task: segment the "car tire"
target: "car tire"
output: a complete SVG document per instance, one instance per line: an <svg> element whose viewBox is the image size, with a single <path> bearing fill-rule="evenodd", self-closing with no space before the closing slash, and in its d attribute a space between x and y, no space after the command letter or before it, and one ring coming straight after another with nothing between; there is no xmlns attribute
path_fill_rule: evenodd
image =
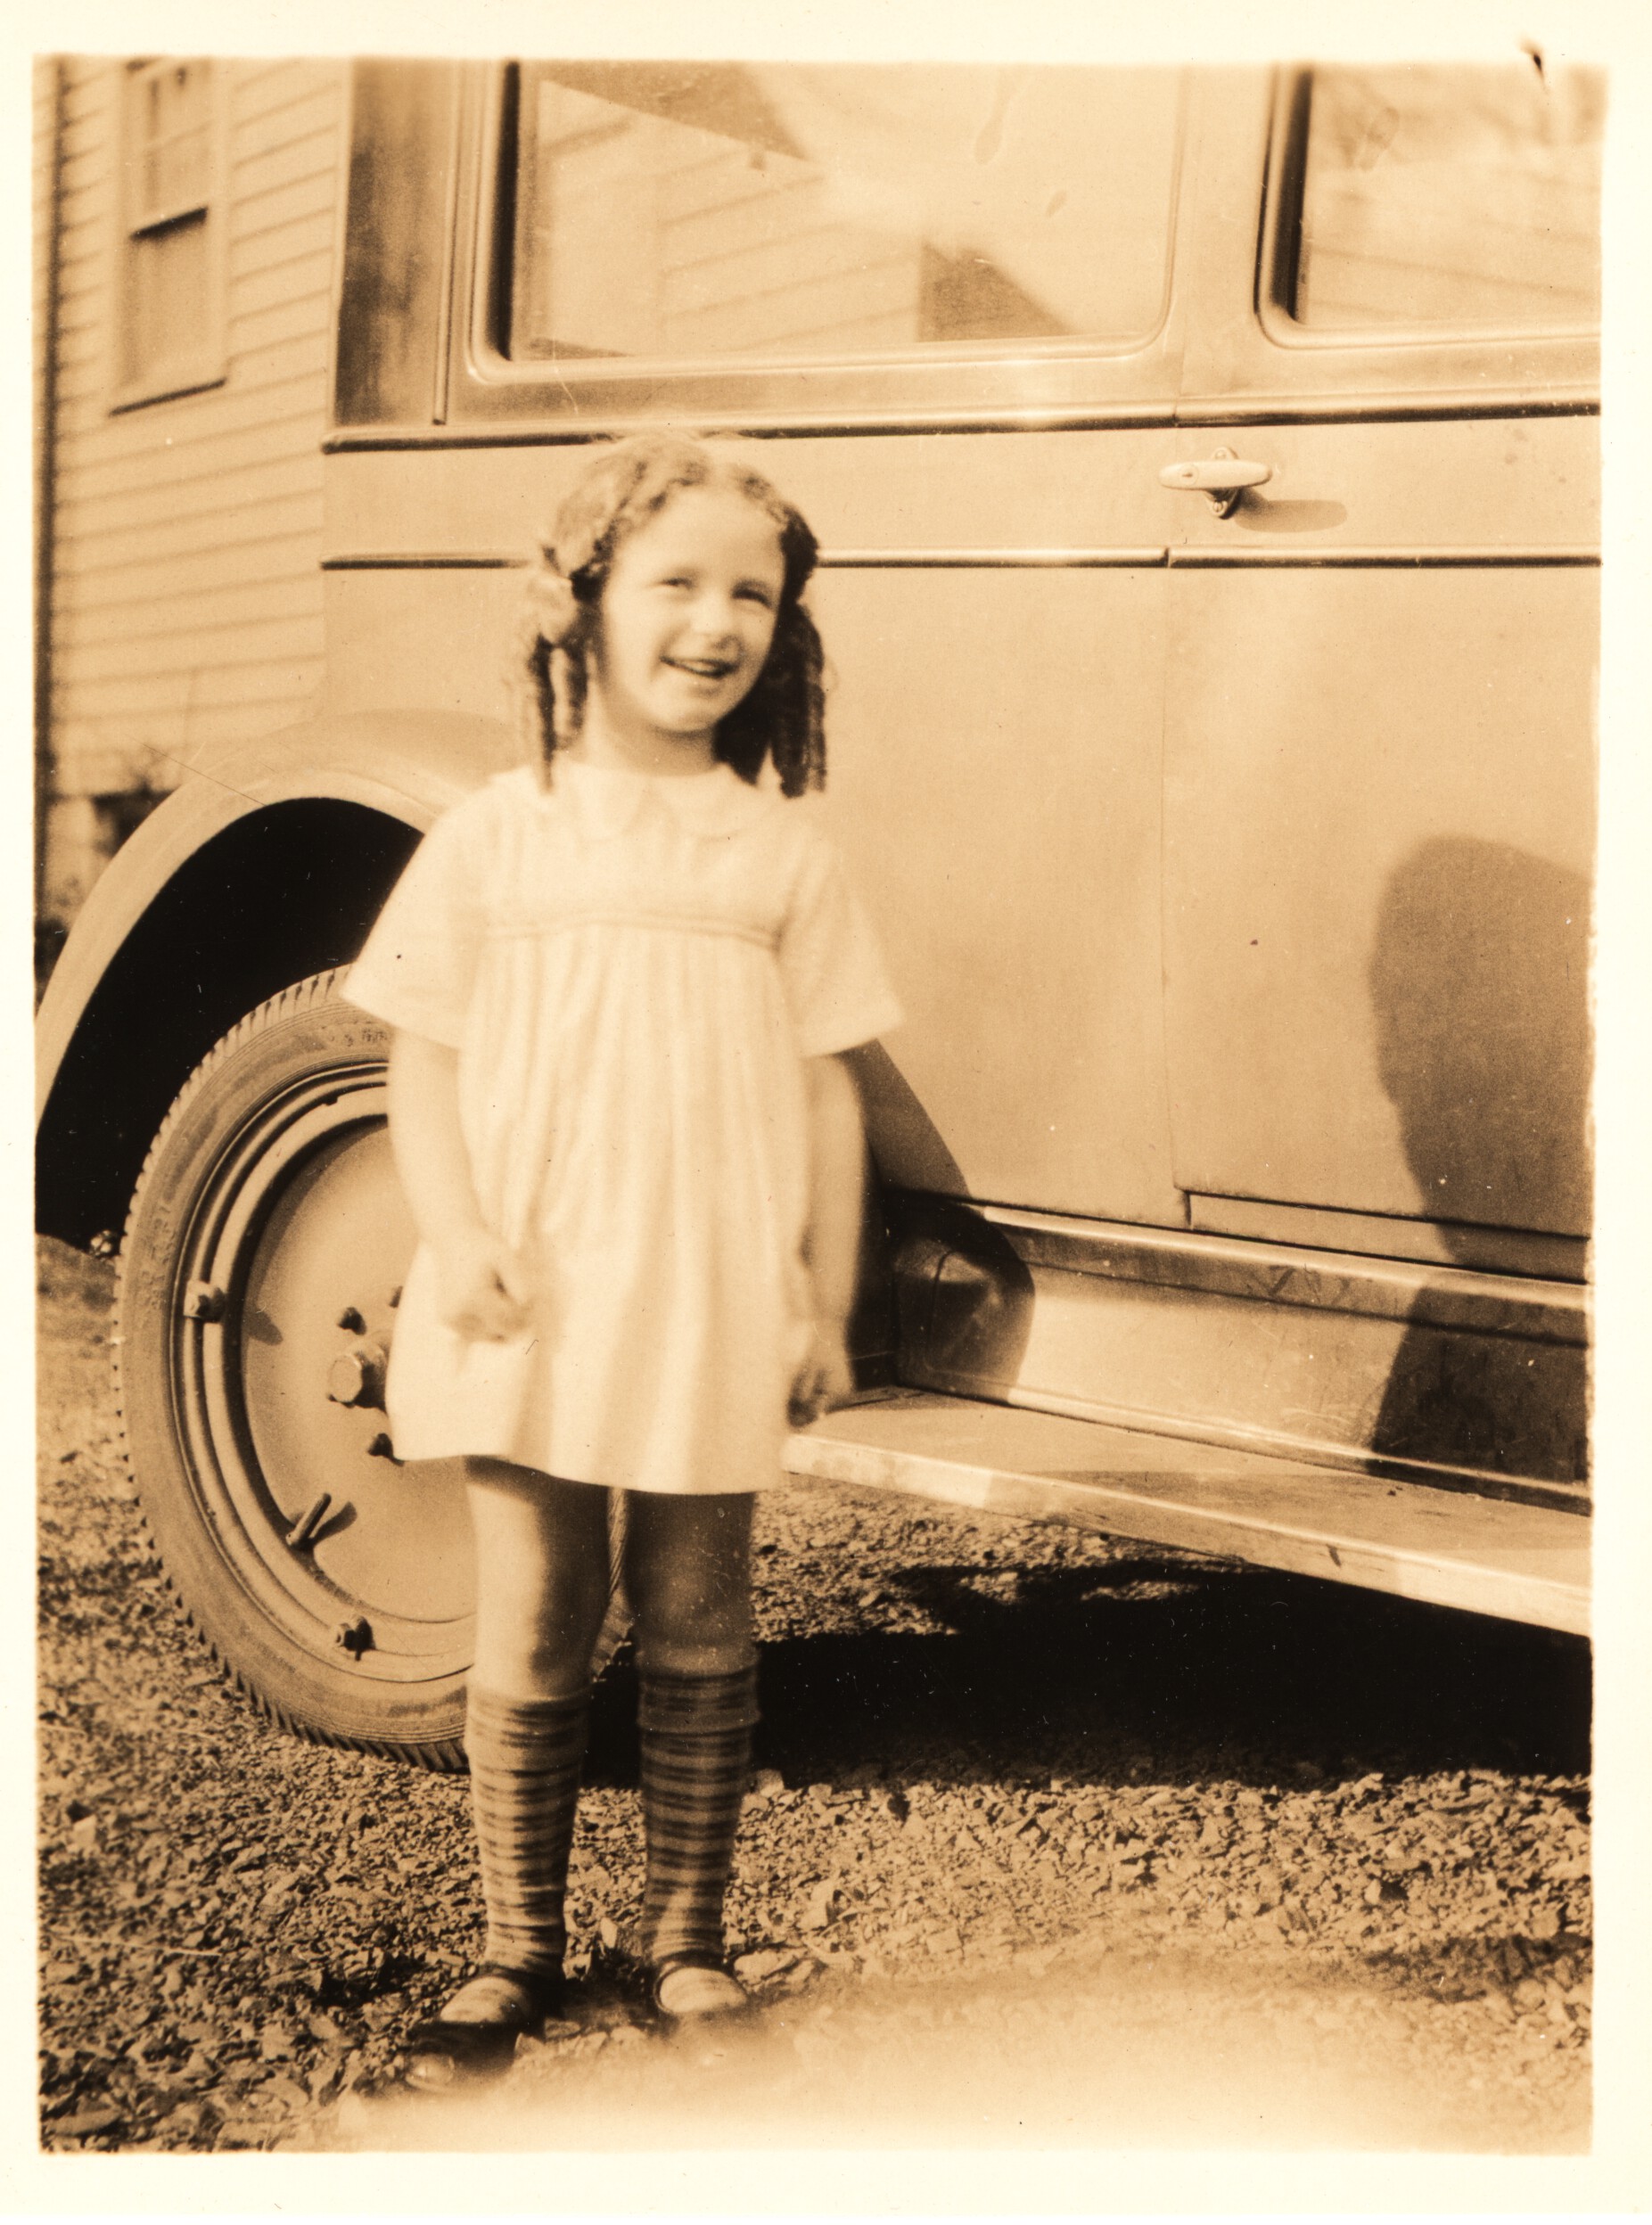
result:
<svg viewBox="0 0 1652 2225"><path fill-rule="evenodd" d="M384 1116L388 1030L340 998L341 973L301 981L246 1015L195 1070L157 1135L136 1186L121 1249L115 1352L122 1425L134 1482L155 1547L183 1608L234 1679L279 1724L318 1740L446 1769L463 1767L464 1686L473 1651L473 1549L460 1463L398 1463L380 1401L395 1310L415 1236L391 1162ZM596 1665L610 1659L627 1625L616 1581Z"/></svg>

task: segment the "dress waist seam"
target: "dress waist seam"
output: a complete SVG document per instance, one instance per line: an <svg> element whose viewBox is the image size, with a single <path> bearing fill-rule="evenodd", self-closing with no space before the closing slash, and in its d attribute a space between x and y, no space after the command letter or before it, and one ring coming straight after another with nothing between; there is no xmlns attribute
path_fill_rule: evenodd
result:
<svg viewBox="0 0 1652 2225"><path fill-rule="evenodd" d="M653 912L592 907L571 909L549 918L515 924L496 924L488 930L489 940L500 941L547 939L590 925L629 927L746 942L772 953L779 947L777 932L755 924L729 920L708 919L703 915L662 911Z"/></svg>

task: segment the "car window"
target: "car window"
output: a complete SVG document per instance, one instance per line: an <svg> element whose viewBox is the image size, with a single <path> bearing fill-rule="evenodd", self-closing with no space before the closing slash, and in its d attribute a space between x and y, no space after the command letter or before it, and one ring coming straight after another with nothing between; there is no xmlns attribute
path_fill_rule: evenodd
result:
<svg viewBox="0 0 1652 2225"><path fill-rule="evenodd" d="M1587 327L1598 318L1599 294L1599 209L1605 88L1602 72L1524 62L1517 65L1318 69L1306 85L1307 110L1289 308L1303 325L1330 330L1444 326L1472 330Z"/></svg>
<svg viewBox="0 0 1652 2225"><path fill-rule="evenodd" d="M598 63L524 66L522 76L510 352L519 358L766 357L783 359L854 357L940 345L1140 340L1159 324L1166 291L1179 73L1037 68Z"/></svg>

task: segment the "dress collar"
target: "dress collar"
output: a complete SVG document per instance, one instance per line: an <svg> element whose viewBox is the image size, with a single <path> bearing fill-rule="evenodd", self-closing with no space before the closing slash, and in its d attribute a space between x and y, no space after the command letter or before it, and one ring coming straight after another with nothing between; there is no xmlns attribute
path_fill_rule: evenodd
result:
<svg viewBox="0 0 1652 2225"><path fill-rule="evenodd" d="M547 792L533 768L522 768L522 776L547 803L565 799L587 838L607 841L627 832L645 803L657 800L687 833L703 837L727 837L740 832L774 808L777 797L741 780L726 763L701 775L650 775L620 768L598 767L560 756L555 765L551 788Z"/></svg>

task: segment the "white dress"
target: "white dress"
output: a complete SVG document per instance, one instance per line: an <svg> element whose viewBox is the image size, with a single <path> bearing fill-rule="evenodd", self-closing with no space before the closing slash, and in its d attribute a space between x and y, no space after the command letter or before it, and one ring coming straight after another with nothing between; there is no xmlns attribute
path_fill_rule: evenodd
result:
<svg viewBox="0 0 1652 2225"><path fill-rule="evenodd" d="M653 776L563 760L548 791L526 767L496 777L432 826L390 899L346 984L349 999L394 1025L457 1048L460 1119L483 1218L520 1255L535 1290L530 1331L507 1343L463 1340L438 1318L429 1252L417 1252L400 1300L387 1393L392 1442L403 1459L488 1454L572 1481L670 1494L755 1490L778 1481L787 1393L807 1336L807 1285L801 1258L810 1187L802 1059L868 1042L900 1018L867 924L810 811L719 767L704 776Z"/></svg>

